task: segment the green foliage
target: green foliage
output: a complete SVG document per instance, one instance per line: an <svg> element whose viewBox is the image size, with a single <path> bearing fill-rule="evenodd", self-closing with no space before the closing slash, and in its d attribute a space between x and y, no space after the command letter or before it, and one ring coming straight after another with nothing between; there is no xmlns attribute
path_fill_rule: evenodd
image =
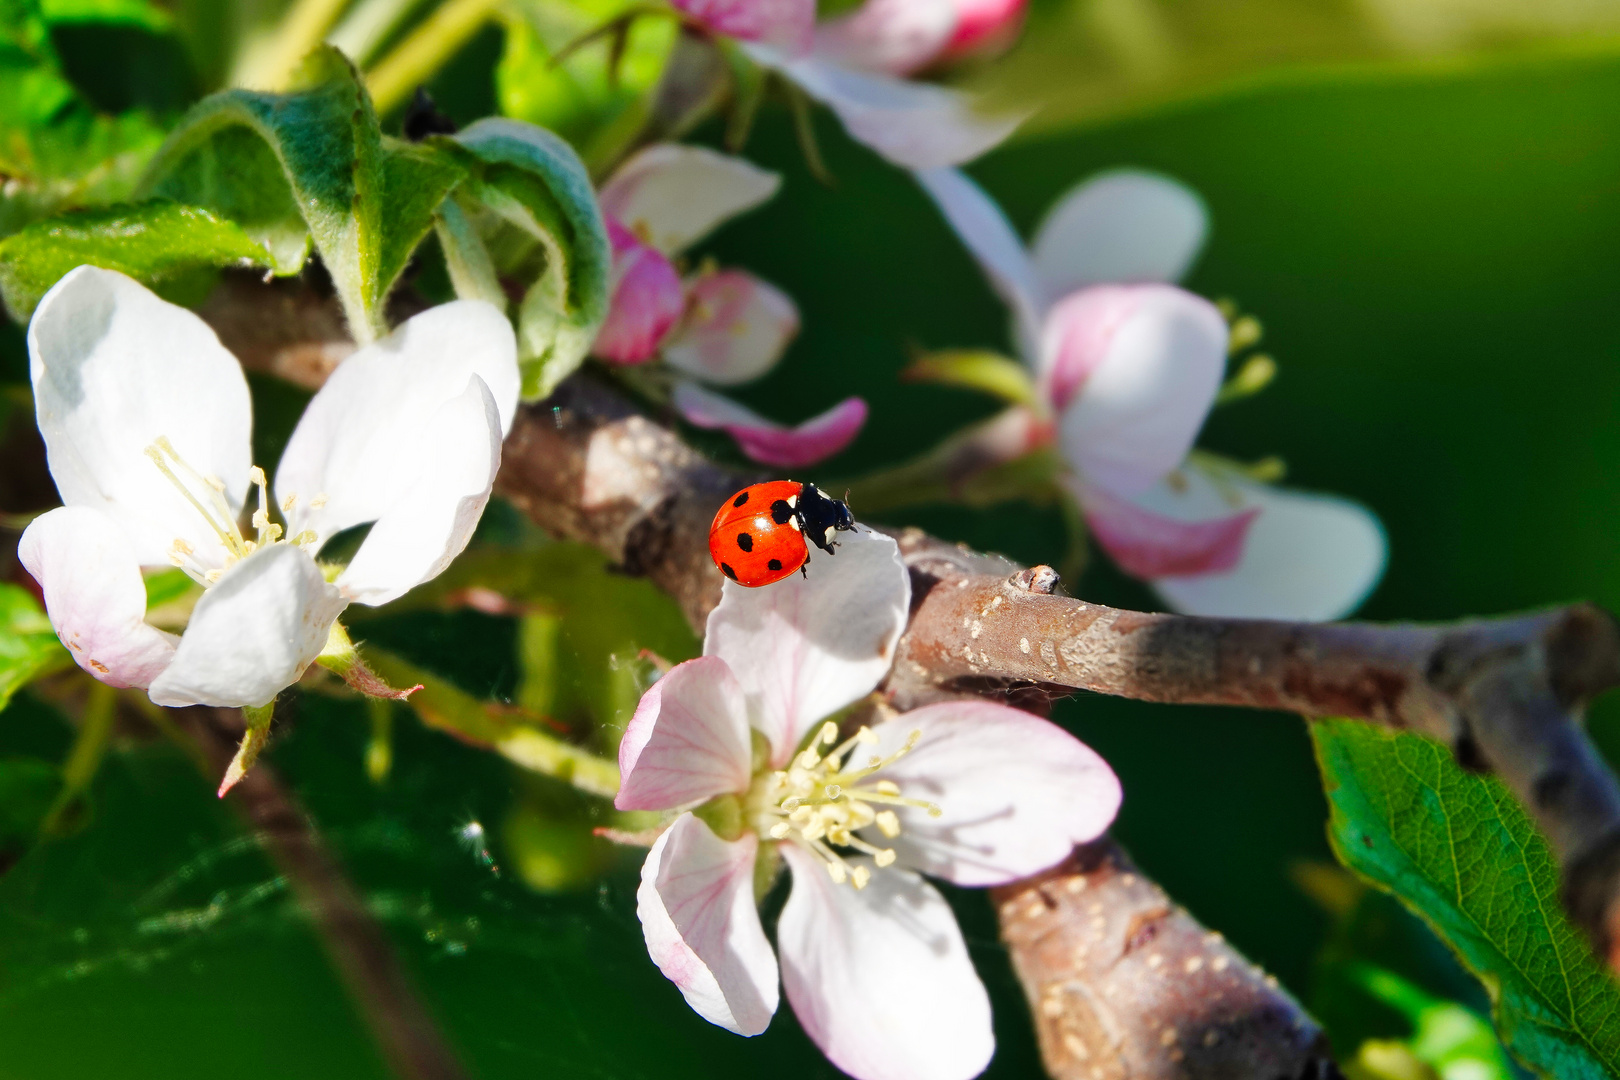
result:
<svg viewBox="0 0 1620 1080"><path fill-rule="evenodd" d="M68 666L71 660L32 594L20 586L8 583L0 583L0 710L4 709L16 691L35 678Z"/></svg>
<svg viewBox="0 0 1620 1080"><path fill-rule="evenodd" d="M664 71L679 30L674 19L635 14L646 6L615 0L592 0L567 6L532 2L515 5L516 13L505 22L505 48L495 79L502 114L552 129L578 147L586 161L594 164L615 160L648 118L648 101ZM575 45L583 36L604 27L610 27L591 42ZM561 61L559 53L575 46Z"/></svg>
<svg viewBox="0 0 1620 1080"><path fill-rule="evenodd" d="M43 11L37 0L5 0L0 6L0 172L10 178L0 199L0 236L14 231L27 222L63 209L126 198L143 164L162 138L161 130L151 117L139 110L112 116L96 112L66 77L50 34L51 20L68 21L71 13L57 9L81 4L49 3ZM147 6L131 0L128 6Z"/></svg>
<svg viewBox="0 0 1620 1080"><path fill-rule="evenodd" d="M278 274L294 273L302 266L312 240L332 278L355 336L365 342L386 331L383 306L388 293L418 242L432 226L434 210L463 174L453 157L435 146L407 143L381 134L369 97L352 66L334 49L313 53L304 71L305 89L284 95L235 90L214 95L193 108L158 153L142 185L143 193L207 208L232 221L265 247Z"/></svg>
<svg viewBox="0 0 1620 1080"><path fill-rule="evenodd" d="M121 271L176 299L201 299L202 291L191 286L210 284L214 268L230 265L266 265L270 259L265 249L236 225L204 209L155 200L141 205L78 211L32 224L0 242L0 289L9 315L19 323L26 322L43 294L68 271L83 263Z"/></svg>
<svg viewBox="0 0 1620 1080"><path fill-rule="evenodd" d="M1514 1073L1489 1023L1468 1007L1431 995L1394 973L1369 964L1357 964L1349 972L1366 993L1399 1012L1412 1028L1409 1038L1398 1040L1366 1040L1349 1067L1350 1080L1404 1080L1420 1069L1442 1080L1513 1080Z"/></svg>
<svg viewBox="0 0 1620 1080"><path fill-rule="evenodd" d="M1376 884L1395 893L1447 941L1490 991L1502 1040L1517 1057L1543 1074L1561 1078L1613 1076L1620 1071L1620 989L1592 957L1586 942L1568 922L1559 904L1557 866L1548 847L1510 794L1496 780L1463 772L1446 748L1422 737L1348 720L1325 720L1312 724L1312 733L1331 808L1330 840L1340 861Z"/></svg>
<svg viewBox="0 0 1620 1080"><path fill-rule="evenodd" d="M459 147L470 170L459 206L471 220L467 227L439 231L452 267L490 264L500 275L531 281L518 311L518 333L525 399L546 397L584 359L607 311L611 250L590 179L577 153L560 137L532 125L505 119L484 119L439 144ZM471 279L455 278L459 289Z"/></svg>

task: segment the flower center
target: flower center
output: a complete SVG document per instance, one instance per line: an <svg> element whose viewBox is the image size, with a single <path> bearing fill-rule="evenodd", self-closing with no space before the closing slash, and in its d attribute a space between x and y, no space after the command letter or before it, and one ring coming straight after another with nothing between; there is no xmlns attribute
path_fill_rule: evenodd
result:
<svg viewBox="0 0 1620 1080"><path fill-rule="evenodd" d="M256 465L251 468L249 477L258 490L258 507L250 519L255 535L251 540L243 535L225 497L225 484L215 476L201 474L181 457L167 437L161 437L145 449L145 453L202 517L221 542L225 550L225 567L207 569L196 559L194 546L178 536L170 546L169 556L172 563L206 588L218 581L225 569L262 547L282 541L283 527L269 520L267 480L263 470ZM312 530L306 530L286 541L298 546L314 545L318 538ZM289 496L282 503L283 512L290 511L297 496ZM315 501L317 505L325 500L322 496Z"/></svg>
<svg viewBox="0 0 1620 1080"><path fill-rule="evenodd" d="M838 725L828 720L809 746L795 757L787 769L766 774L755 784L756 828L772 839L793 841L819 857L834 882L864 889L872 874L866 864L850 864L845 857L851 853L869 854L878 868L893 864L896 854L893 848L879 847L856 835L857 830L875 826L889 840L899 836L902 826L892 806L920 807L936 818L942 809L934 803L903 796L894 781L871 778L913 749L922 733L913 730L902 747L886 758L871 757L861 768L844 767L857 746L875 746L879 737L864 725L850 738L837 744Z"/></svg>

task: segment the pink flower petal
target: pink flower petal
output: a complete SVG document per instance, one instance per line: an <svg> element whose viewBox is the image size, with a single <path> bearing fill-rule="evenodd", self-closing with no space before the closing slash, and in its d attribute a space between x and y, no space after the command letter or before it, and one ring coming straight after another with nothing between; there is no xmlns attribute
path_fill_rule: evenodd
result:
<svg viewBox="0 0 1620 1080"><path fill-rule="evenodd" d="M1022 27L1028 0L956 0L958 19L955 31L941 57L947 61L999 52L1012 46Z"/></svg>
<svg viewBox="0 0 1620 1080"><path fill-rule="evenodd" d="M753 1036L765 1030L779 1003L777 962L759 920L753 893L753 874L759 838L750 831L730 844L722 840L690 812L681 816L655 843L643 865L637 908L649 954L664 975L676 984L689 1005L704 1019L739 1034Z"/></svg>
<svg viewBox="0 0 1620 1080"><path fill-rule="evenodd" d="M734 385L749 381L772 369L799 328L799 314L792 300L777 288L745 271L725 270L700 276L689 288L687 318L664 348L664 359L669 364L705 382L718 385Z"/></svg>
<svg viewBox="0 0 1620 1080"><path fill-rule="evenodd" d="M869 407L858 397L848 398L821 414L790 428L770 421L737 403L687 381L676 385L673 397L675 407L687 421L701 428L723 430L730 434L749 458L762 464L785 468L800 467L819 462L841 451L853 441L865 423Z"/></svg>
<svg viewBox="0 0 1620 1080"><path fill-rule="evenodd" d="M679 664L651 686L643 696L619 746L621 785L614 804L620 810L665 810L725 794L746 792L751 780L751 740L746 703L740 683L722 658L704 657Z"/></svg>
<svg viewBox="0 0 1620 1080"><path fill-rule="evenodd" d="M912 732L921 732L916 746L878 776L897 783L905 796L935 802L943 812L938 818L916 808L899 807L902 830L898 838L886 840L873 828L867 840L897 850L898 863L967 887L992 886L1042 871L1066 857L1074 845L1095 839L1113 822L1122 798L1119 781L1102 757L1053 723L1023 711L983 700L944 701L905 713L873 728L880 742L868 752L881 759L900 750Z"/></svg>
<svg viewBox="0 0 1620 1080"><path fill-rule="evenodd" d="M1176 483L1162 483L1137 498L1148 512L1179 518L1207 518L1239 511L1255 518L1241 546L1241 558L1219 572L1158 578L1152 584L1175 610L1204 615L1297 620L1325 620L1345 617L1355 609L1378 582L1387 561L1388 543L1378 518L1364 507L1345 498L1264 485L1237 476L1222 476L1218 482L1200 468L1189 464L1174 476Z"/></svg>
<svg viewBox="0 0 1620 1080"><path fill-rule="evenodd" d="M1207 301L1172 286L1149 284L1130 286L1098 286L1071 295L1053 307L1044 326L1041 356L1042 377L1056 409L1060 409L1059 444L1065 458L1089 482L1129 496L1151 487L1184 459L1213 403L1224 372L1228 329L1218 310Z"/></svg>
<svg viewBox="0 0 1620 1080"><path fill-rule="evenodd" d="M616 363L637 365L653 358L665 336L680 318L685 308L684 288L674 267L662 253L642 242L611 218L606 221L614 250L613 275L614 282L609 311L592 348L593 356Z"/></svg>
<svg viewBox="0 0 1620 1080"><path fill-rule="evenodd" d="M958 34L960 21L958 0L868 0L852 12L824 21L815 29L815 55L847 66L903 77L934 63Z"/></svg>
<svg viewBox="0 0 1620 1080"><path fill-rule="evenodd" d="M839 535L839 547L833 556L816 550L806 576L794 575L764 588L746 588L728 580L722 586L722 599L707 619L704 655L723 658L749 697L751 720L771 744L774 767L784 767L802 738L819 722L872 691L888 671L910 609L910 579L893 537L859 529Z"/></svg>
<svg viewBox="0 0 1620 1080"><path fill-rule="evenodd" d="M146 688L171 662L179 639L144 622L147 598L134 545L120 519L86 505L53 509L31 522L18 542L18 559L40 585L49 620L77 664L109 686Z"/></svg>
<svg viewBox="0 0 1620 1080"><path fill-rule="evenodd" d="M732 218L762 204L774 195L781 183L780 176L742 159L703 147L660 142L640 150L620 165L598 194L603 213L667 255L674 256Z"/></svg>
<svg viewBox="0 0 1620 1080"><path fill-rule="evenodd" d="M988 996L976 973L952 911L936 889L914 873L894 867L874 869L866 889L833 883L820 860L793 843L781 847L793 873L792 890L777 927L783 985L801 1026L832 1063L857 1080L970 1080L986 1068L995 1050Z"/></svg>
<svg viewBox="0 0 1620 1080"><path fill-rule="evenodd" d="M815 23L815 0L674 0L674 6L716 33L746 41L758 42L797 55L809 51Z"/></svg>
<svg viewBox="0 0 1620 1080"><path fill-rule="evenodd" d="M1241 560L1246 536L1260 509L1254 508L1201 520L1182 520L1156 513L1094 485L1084 485L1079 492L1087 523L1097 541L1124 571L1141 579L1221 573L1233 569Z"/></svg>

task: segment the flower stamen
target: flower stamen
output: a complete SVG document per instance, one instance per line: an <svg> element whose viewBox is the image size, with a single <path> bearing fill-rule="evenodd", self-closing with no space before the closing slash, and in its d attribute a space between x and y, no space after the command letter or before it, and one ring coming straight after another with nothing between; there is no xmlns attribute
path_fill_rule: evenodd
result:
<svg viewBox="0 0 1620 1080"><path fill-rule="evenodd" d="M891 780L875 779L861 783L915 749L922 731L912 731L898 750L885 757L872 756L864 766L845 771L844 761L858 746L878 746L881 738L866 726L840 742L836 723L824 723L807 746L795 756L787 769L761 776L751 797L758 831L771 840L794 842L817 857L834 882L862 889L870 882L872 870L865 862L851 863L845 853L865 855L879 868L895 864L896 850L858 836L859 831L874 826L884 838L892 840L902 832L899 816L893 809L878 810L875 806L904 806L922 810L936 818L943 812L936 803L901 795L900 787Z"/></svg>

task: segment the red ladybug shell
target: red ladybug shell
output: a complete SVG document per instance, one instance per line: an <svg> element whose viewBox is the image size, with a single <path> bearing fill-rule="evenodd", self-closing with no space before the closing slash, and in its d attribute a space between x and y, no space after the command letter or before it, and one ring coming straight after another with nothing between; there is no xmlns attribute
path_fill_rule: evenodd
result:
<svg viewBox="0 0 1620 1080"><path fill-rule="evenodd" d="M806 560L808 551L795 511L803 488L798 481L771 481L744 488L722 505L711 526L709 545L712 559L726 576L746 587L759 587L778 581L797 571Z"/></svg>

